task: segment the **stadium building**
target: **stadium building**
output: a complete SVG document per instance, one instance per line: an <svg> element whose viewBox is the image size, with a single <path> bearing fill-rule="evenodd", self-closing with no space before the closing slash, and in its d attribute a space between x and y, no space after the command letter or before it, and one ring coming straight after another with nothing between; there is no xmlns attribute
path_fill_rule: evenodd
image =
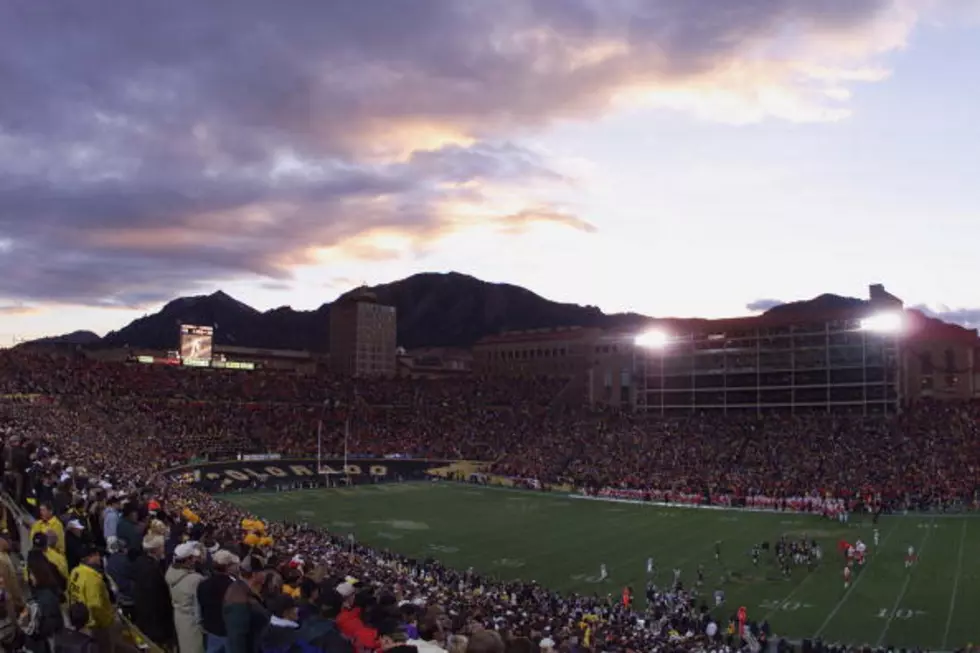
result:
<svg viewBox="0 0 980 653"><path fill-rule="evenodd" d="M568 378L566 397L652 414L679 415L697 412L744 413L777 413L842 412L862 414L895 414L904 405L924 399L964 399L980 397L980 342L977 332L931 318L918 311L904 309L902 302L875 284L867 301L826 295L810 301L784 305L758 316L717 320L655 320L641 330L603 331L596 329L567 329L503 334L480 342L473 353L477 372L502 375L536 375Z"/></svg>

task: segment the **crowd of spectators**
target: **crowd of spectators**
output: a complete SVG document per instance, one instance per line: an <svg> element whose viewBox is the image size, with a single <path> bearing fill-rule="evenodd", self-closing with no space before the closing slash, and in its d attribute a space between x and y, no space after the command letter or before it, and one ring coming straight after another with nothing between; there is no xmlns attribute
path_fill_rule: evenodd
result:
<svg viewBox="0 0 980 653"><path fill-rule="evenodd" d="M669 419L652 419L630 413L596 413L547 409L561 389L560 382L537 379L345 380L328 375L300 375L283 372L190 370L166 366L98 362L82 357L58 357L18 352L0 352L0 395L26 398L6 405L7 413L17 413L20 424L38 434L68 428L73 433L69 451L83 463L99 463L87 456L120 455L119 442L131 443L138 459L164 468L198 457L228 458L243 454L309 455L318 451L338 457L344 449L361 456L408 455L421 458L492 460L495 473L547 484L563 483L595 489L631 489L711 497L712 501L738 503L750 498L829 497L909 508L973 503L980 483L980 404L925 404L896 418L813 415L748 417L700 415ZM108 445L103 449L86 446L94 442Z"/></svg>
<svg viewBox="0 0 980 653"><path fill-rule="evenodd" d="M188 370L0 352L0 429L5 489L40 518L32 529L26 586L0 566L9 629L0 624L0 647L9 648L4 633L15 633L36 650L49 650L56 638L72 637L104 649L111 640L121 647L112 601L153 641L190 653L314 650L362 653L367 650L490 653L609 651L729 651L745 646L726 624L716 624L700 598L682 587L661 588L634 606L605 597L557 594L533 583L504 582L362 546L340 536L301 524L273 523L244 530L256 517L156 472L196 456L262 452L312 453L321 421L326 452L339 452L346 430L351 453L480 459L491 462L496 473L546 484L566 483L595 491L637 491L688 497L764 498L805 497L875 498L893 508L914 508L973 502L980 472L980 407L974 404L926 405L897 418L786 417L649 419L632 415L548 410L561 385L546 381L392 381L345 383L330 377L305 377L279 373ZM45 591L86 607L70 614L77 629L44 626ZM764 639L764 623L749 626Z"/></svg>
<svg viewBox="0 0 980 653"><path fill-rule="evenodd" d="M498 473L548 483L566 482L591 489L629 489L707 497L718 503L744 502L753 497L780 499L814 497L839 499L893 509L941 508L975 504L980 488L980 403L936 403L924 403L894 418L874 418L821 415L745 417L698 415L666 421L626 413L561 419L547 418L535 438L520 441L494 465Z"/></svg>

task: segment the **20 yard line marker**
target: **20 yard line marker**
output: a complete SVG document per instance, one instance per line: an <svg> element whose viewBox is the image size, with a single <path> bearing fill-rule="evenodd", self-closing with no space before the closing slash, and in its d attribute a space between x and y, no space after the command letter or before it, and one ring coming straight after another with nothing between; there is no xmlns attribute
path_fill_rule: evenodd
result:
<svg viewBox="0 0 980 653"><path fill-rule="evenodd" d="M887 619L884 627L876 643L875 647L881 647L883 641L906 593L912 576L913 567L907 574L902 587L890 614ZM926 529L926 533L919 547L917 555L920 555L933 530L932 526L935 522L934 518L930 523L930 526Z"/></svg>
<svg viewBox="0 0 980 653"><path fill-rule="evenodd" d="M964 546L967 527L967 522L964 518L961 534L958 556L958 560L954 579L954 583L949 608L948 615L945 627L943 641L942 639L941 649L946 650L948 638L955 609L958 586L962 568Z"/></svg>
<svg viewBox="0 0 980 653"><path fill-rule="evenodd" d="M877 559L880 555L880 551L884 548L884 544L889 540L891 536L898 528L899 520L896 519L894 524L882 541L881 547L875 547L875 555L867 563L864 569L855 580L850 589L846 591L822 624L813 636L813 639L818 638L823 632L840 610L861 581L867 574L870 567Z"/></svg>

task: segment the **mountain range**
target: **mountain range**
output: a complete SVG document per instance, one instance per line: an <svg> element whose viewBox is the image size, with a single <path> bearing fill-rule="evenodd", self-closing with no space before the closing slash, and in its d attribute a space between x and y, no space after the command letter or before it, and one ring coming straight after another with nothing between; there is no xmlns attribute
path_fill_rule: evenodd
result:
<svg viewBox="0 0 980 653"><path fill-rule="evenodd" d="M550 301L524 288L513 285L487 282L468 275L452 273L419 273L402 280L366 288L383 304L394 306L397 312L398 345L409 349L428 346L470 346L481 338L505 331L566 326L599 327L625 327L642 324L650 318L632 313L606 314L596 307ZM218 290L214 294L183 297L171 301L157 312L137 319L126 326L101 338L90 332L76 332L32 342L75 344L110 347L128 346L158 349L176 348L179 324L215 325L215 344L327 352L329 347L330 311L332 303L326 303L313 310L304 311L285 306L262 312Z"/></svg>
<svg viewBox="0 0 980 653"><path fill-rule="evenodd" d="M550 301L520 286L487 282L468 275L452 272L417 274L398 281L366 288L383 304L394 306L397 312L398 344L408 349L432 346L468 347L484 337L511 330L563 327L638 328L654 318L632 313L607 314L596 307ZM39 340L32 343L60 343L90 347L117 347L126 346L166 350L176 348L179 324L215 325L215 344L321 352L328 352L331 302L305 312L286 306L262 312L218 290L214 294L183 297L170 301L158 312L142 317L103 337L84 331ZM770 314L789 311L806 313L812 310L853 306L865 301L826 294L807 301L779 305L769 309Z"/></svg>

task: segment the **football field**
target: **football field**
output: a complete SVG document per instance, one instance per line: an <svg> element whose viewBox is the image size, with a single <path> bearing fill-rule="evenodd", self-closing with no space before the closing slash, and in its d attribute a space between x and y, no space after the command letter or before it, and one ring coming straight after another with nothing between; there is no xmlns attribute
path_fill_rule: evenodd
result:
<svg viewBox="0 0 980 653"><path fill-rule="evenodd" d="M443 483L409 483L307 491L229 495L225 498L265 519L307 522L340 533L353 533L360 542L418 557L431 557L457 568L472 568L497 577L533 580L554 589L618 596L624 586L633 586L639 606L647 580L646 559L654 558L658 586L670 583L674 567L681 568L684 586L694 586L699 565L704 566L703 602L712 604L711 595L719 587L726 592L726 606L720 616L724 621L742 604L752 620L769 620L774 634L796 640L819 637L828 642L912 647L951 651L980 640L980 555L980 521L973 517L885 516L879 522L880 546L874 547L871 520L841 524L813 516L672 508L575 499L562 495ZM790 578L784 578L767 552L754 567L749 552L754 544L776 541L783 534L793 538L817 538L825 557L816 571L795 567ZM859 537L868 544L870 556L845 592L842 577L843 562L835 547L841 538L854 543ZM906 570L903 557L911 544L921 557L911 571ZM602 563L608 568L609 580L599 582L598 576ZM721 562L715 560L715 542L721 540Z"/></svg>

